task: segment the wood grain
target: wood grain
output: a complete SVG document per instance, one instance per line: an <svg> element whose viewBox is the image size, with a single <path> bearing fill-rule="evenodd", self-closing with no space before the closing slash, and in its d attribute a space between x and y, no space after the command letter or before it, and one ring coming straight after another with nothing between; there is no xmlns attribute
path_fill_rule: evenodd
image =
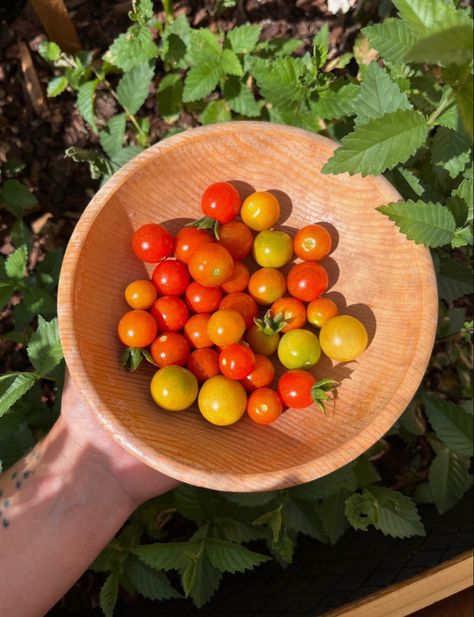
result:
<svg viewBox="0 0 474 617"><path fill-rule="evenodd" d="M220 490L255 491L287 487L318 478L348 463L366 450L393 425L414 395L428 363L434 339L437 316L436 284L429 251L407 240L388 219L374 209L400 197L383 177L327 176L319 171L336 145L332 141L299 129L261 122L235 122L189 130L152 147L125 166L98 192L83 214L70 241L62 267L59 289L59 323L66 360L72 375L100 419L117 441L151 466L188 483ZM207 185L218 180L234 181L243 197L253 190L276 190L282 204L282 228L297 229L308 223L322 221L329 224L336 250L323 262L330 274L331 292L342 312L359 317L369 330L370 346L357 362L334 366L326 357L314 368L316 377L329 376L342 382L335 405L325 417L314 409L289 410L270 427L260 427L246 418L231 427L221 428L206 423L196 408L182 413L165 413L152 404L148 389L153 367L145 367L130 376L119 365L120 346L116 336L116 324L126 308L122 293L129 281L143 276L146 268L130 252L131 232L148 221L164 222L169 229L176 232L185 221L199 216L200 196Z"/></svg>
<svg viewBox="0 0 474 617"><path fill-rule="evenodd" d="M73 53L79 51L81 47L77 32L68 12L63 0L31 0L31 3L42 25L48 36L49 40L56 42L62 50L69 53Z"/></svg>

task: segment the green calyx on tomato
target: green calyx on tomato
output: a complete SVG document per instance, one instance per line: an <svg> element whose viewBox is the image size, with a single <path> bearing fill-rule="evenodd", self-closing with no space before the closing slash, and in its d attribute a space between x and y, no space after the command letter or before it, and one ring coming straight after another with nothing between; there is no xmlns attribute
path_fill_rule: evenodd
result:
<svg viewBox="0 0 474 617"><path fill-rule="evenodd" d="M186 224L185 227L190 227L195 228L201 230L210 230L213 234L217 241L220 239L219 232L219 228L220 224L219 221L209 216L206 216Z"/></svg>
<svg viewBox="0 0 474 617"><path fill-rule="evenodd" d="M154 365L157 366L148 350L143 348L127 347L122 350L121 356L121 365L125 368L130 372L134 372L141 364L143 360L145 360Z"/></svg>
<svg viewBox="0 0 474 617"><path fill-rule="evenodd" d="M340 385L338 382L329 378L325 378L318 381L312 386L311 391L311 395L312 399L318 408L326 415L325 406L325 402L329 400L335 398L328 395L336 388Z"/></svg>
<svg viewBox="0 0 474 617"><path fill-rule="evenodd" d="M284 316L281 312L274 316L270 308L265 314L263 318L256 319L254 320L256 325L264 334L269 335L276 334L280 332L285 328L287 324L284 320Z"/></svg>

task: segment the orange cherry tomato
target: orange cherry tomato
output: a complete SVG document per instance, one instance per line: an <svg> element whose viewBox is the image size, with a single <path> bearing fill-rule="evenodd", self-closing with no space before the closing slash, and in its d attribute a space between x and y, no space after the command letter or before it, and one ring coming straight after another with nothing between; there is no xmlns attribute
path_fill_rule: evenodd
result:
<svg viewBox="0 0 474 617"><path fill-rule="evenodd" d="M249 269L243 263L239 262L234 262L234 266L232 274L230 278L222 285L222 289L227 293L239 292L244 290L247 288L250 277Z"/></svg>
<svg viewBox="0 0 474 617"><path fill-rule="evenodd" d="M249 397L247 405L247 412L250 418L256 423L264 425L270 424L279 418L283 408L282 403L277 393L269 388L265 387L255 390Z"/></svg>
<svg viewBox="0 0 474 617"><path fill-rule="evenodd" d="M254 368L241 382L244 387L247 391L252 391L266 386L272 383L275 376L275 372L273 364L265 355L255 354L255 364Z"/></svg>
<svg viewBox="0 0 474 617"><path fill-rule="evenodd" d="M196 248L205 244L213 243L213 238L207 230L199 229L192 227L185 227L180 230L176 236L175 254L177 259L182 262L188 264L190 259Z"/></svg>
<svg viewBox="0 0 474 617"><path fill-rule="evenodd" d="M294 265L290 270L287 277L288 291L294 297L305 302L310 302L316 299L328 289L328 276L326 271L320 264L312 262L304 262Z"/></svg>
<svg viewBox="0 0 474 617"><path fill-rule="evenodd" d="M258 308L254 299L248 294L241 292L236 292L229 294L223 298L219 306L220 309L237 311L244 319L246 329L250 328L254 323L254 319L258 316Z"/></svg>
<svg viewBox="0 0 474 617"><path fill-rule="evenodd" d="M196 348L200 348L211 347L213 343L209 337L207 332L207 328L211 314L202 313L191 316L184 327L184 334L191 345Z"/></svg>
<svg viewBox="0 0 474 617"><path fill-rule="evenodd" d="M249 292L258 304L265 305L271 304L281 297L282 297L286 290L286 281L284 276L279 270L272 268L261 268L252 274L249 281Z"/></svg>
<svg viewBox="0 0 474 617"><path fill-rule="evenodd" d="M203 285L209 287L216 287L222 285L231 277L233 269L233 260L229 252L222 246L216 243L209 243L196 248L189 261L189 271L194 280Z"/></svg>
<svg viewBox="0 0 474 617"><path fill-rule="evenodd" d="M295 254L300 258L306 261L315 261L320 260L328 255L332 247L332 240L328 231L322 226L317 224L313 224L300 229L294 237L293 244Z"/></svg>
<svg viewBox="0 0 474 617"><path fill-rule="evenodd" d="M151 309L151 312L158 324L158 328L160 332L175 331L181 330L184 326L189 316L189 312L187 307L183 300L176 296L162 296L155 301Z"/></svg>
<svg viewBox="0 0 474 617"><path fill-rule="evenodd" d="M122 343L127 346L141 348L146 347L152 343L156 336L158 331L158 327L155 318L148 312L141 310L133 310L124 314L120 320L118 326L118 335Z"/></svg>
<svg viewBox="0 0 474 617"><path fill-rule="evenodd" d="M272 305L271 309L272 317L275 317L280 314L282 315L282 319L287 325L280 331L285 333L293 329L301 328L306 323L306 309L304 304L298 299L290 297L284 297L277 300Z"/></svg>
<svg viewBox="0 0 474 617"><path fill-rule="evenodd" d="M188 358L190 351L189 345L184 336L176 332L169 332L163 334L154 340L151 346L151 354L156 364L161 368L165 366L172 365L184 366Z"/></svg>
<svg viewBox="0 0 474 617"><path fill-rule="evenodd" d="M213 349L207 347L205 348L197 349L191 353L188 359L187 367L195 376L199 383L203 383L208 379L220 373L219 364L219 354Z"/></svg>
<svg viewBox="0 0 474 617"><path fill-rule="evenodd" d="M337 316L339 313L337 305L329 298L319 298L312 301L307 307L307 319L309 323L317 327L321 328L333 317Z"/></svg>
<svg viewBox="0 0 474 617"><path fill-rule="evenodd" d="M219 365L221 373L227 377L236 380L242 380L255 368L255 356L252 350L246 345L239 343L233 343L222 350L219 356Z"/></svg>
<svg viewBox="0 0 474 617"><path fill-rule="evenodd" d="M240 341L245 330L245 322L242 316L236 310L222 310L220 309L211 316L207 325L207 332L212 343L219 347L224 348L233 343Z"/></svg>
<svg viewBox="0 0 474 617"><path fill-rule="evenodd" d="M217 309L222 298L222 293L219 287L207 287L194 281L188 285L185 294L186 302L191 310L197 313L212 313Z"/></svg>
<svg viewBox="0 0 474 617"><path fill-rule="evenodd" d="M258 191L248 196L243 203L241 209L240 214L243 221L247 226L256 231L261 231L273 227L278 220L280 213L280 205L277 198L271 193L263 191Z"/></svg>
<svg viewBox="0 0 474 617"><path fill-rule="evenodd" d="M241 261L247 257L252 251L253 239L252 233L248 226L241 222L237 221L231 221L231 222L221 225L219 229L219 243L227 249L235 261Z"/></svg>
<svg viewBox="0 0 474 617"><path fill-rule="evenodd" d="M151 307L157 296L157 291L153 284L148 280L137 280L130 283L125 290L125 297L126 301L132 309L137 309L145 310Z"/></svg>

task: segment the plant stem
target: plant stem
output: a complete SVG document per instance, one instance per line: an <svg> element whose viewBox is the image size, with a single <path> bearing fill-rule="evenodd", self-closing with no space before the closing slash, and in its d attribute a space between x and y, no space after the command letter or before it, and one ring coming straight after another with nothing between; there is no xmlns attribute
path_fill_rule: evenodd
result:
<svg viewBox="0 0 474 617"><path fill-rule="evenodd" d="M166 22L167 24L173 21L174 19L174 13L172 4L172 0L162 0L162 2L165 14Z"/></svg>
<svg viewBox="0 0 474 617"><path fill-rule="evenodd" d="M129 111L120 101L116 93L109 82L104 78L104 83L108 88L111 94L124 110L128 118L132 123L136 129L139 135L145 136L135 116L129 112Z"/></svg>
<svg viewBox="0 0 474 617"><path fill-rule="evenodd" d="M37 380L41 379L45 379L51 381L56 381L56 379L49 376L41 373L37 371L14 371L0 376L0 381L2 381L9 378L14 377L25 375L31 375Z"/></svg>
<svg viewBox="0 0 474 617"><path fill-rule="evenodd" d="M434 111L428 118L427 123L429 126L433 126L439 116L455 101L455 97L453 92L449 91L446 96L442 97L438 107Z"/></svg>

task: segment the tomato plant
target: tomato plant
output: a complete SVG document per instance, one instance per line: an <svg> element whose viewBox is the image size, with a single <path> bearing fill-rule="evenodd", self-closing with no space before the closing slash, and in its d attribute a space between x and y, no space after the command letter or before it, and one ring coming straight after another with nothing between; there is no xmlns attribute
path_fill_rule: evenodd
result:
<svg viewBox="0 0 474 617"><path fill-rule="evenodd" d="M266 387L258 389L251 393L247 405L247 413L252 420L258 424L267 425L272 423L280 417L283 409L282 403L277 393L273 390Z"/></svg>
<svg viewBox="0 0 474 617"><path fill-rule="evenodd" d="M155 373L151 381L150 388L151 395L156 404L163 409L170 411L181 411L190 407L196 399L198 392L198 383L196 378L190 370L175 365L170 365L162 368Z"/></svg>
<svg viewBox="0 0 474 617"><path fill-rule="evenodd" d="M220 373L219 362L219 354L212 348L207 347L194 350L190 355L187 362L187 367L196 377L199 383L203 383L208 379Z"/></svg>
<svg viewBox="0 0 474 617"><path fill-rule="evenodd" d="M246 198L243 203L241 209L240 214L243 221L248 227L256 231L262 231L273 227L277 222L280 215L280 205L277 198L271 193L263 191L253 193Z"/></svg>
<svg viewBox="0 0 474 617"><path fill-rule="evenodd" d="M253 239L252 233L248 226L239 221L232 221L219 226L219 242L231 255L235 261L241 261L247 257L252 251Z"/></svg>
<svg viewBox="0 0 474 617"><path fill-rule="evenodd" d="M220 309L237 311L244 319L246 329L250 328L254 323L254 319L258 316L258 308L256 302L249 294L242 292L235 292L224 296L219 306Z"/></svg>
<svg viewBox="0 0 474 617"><path fill-rule="evenodd" d="M293 254L293 243L291 238L287 233L280 231L264 230L257 234L253 246L253 257L258 264L263 267L279 268L285 265L291 258Z"/></svg>
<svg viewBox="0 0 474 617"><path fill-rule="evenodd" d="M189 261L189 271L194 280L203 285L209 287L217 287L229 280L232 275L233 269L233 260L229 252L222 246L216 243L201 245L194 252Z"/></svg>
<svg viewBox="0 0 474 617"><path fill-rule="evenodd" d="M168 332L161 335L153 341L150 351L154 361L160 368L169 365L175 365L184 366L188 358L190 351L189 345L184 336L176 332Z"/></svg>
<svg viewBox="0 0 474 617"><path fill-rule="evenodd" d="M247 403L247 398L245 390L239 382L228 378L222 375L219 375L209 378L202 386L198 398L198 403L199 409L204 418L213 424L220 426L225 426L233 424L241 418L245 411Z"/></svg>
<svg viewBox="0 0 474 617"><path fill-rule="evenodd" d="M346 362L354 360L364 352L368 344L368 335L365 326L357 319L348 315L340 315L330 319L322 327L320 333L320 341L323 352L331 359L341 362Z"/></svg>
<svg viewBox="0 0 474 617"><path fill-rule="evenodd" d="M197 313L211 313L217 309L222 298L222 293L219 287L207 287L197 282L193 281L188 286L185 293L186 302L191 310Z"/></svg>
<svg viewBox="0 0 474 617"><path fill-rule="evenodd" d="M320 260L327 256L331 250L332 246L332 240L330 235L326 228L318 224L314 224L302 228L298 231L293 240L294 250L295 254L300 258L306 261L313 261Z"/></svg>
<svg viewBox="0 0 474 617"><path fill-rule="evenodd" d="M183 300L176 296L162 296L155 301L151 309L151 313L156 320L159 332L177 331L183 328L188 318L189 312L187 307Z"/></svg>
<svg viewBox="0 0 474 617"><path fill-rule="evenodd" d="M176 236L175 254L177 259L183 263L188 264L190 259L196 248L203 245L213 242L213 236L206 230L193 227L185 227L180 230Z"/></svg>
<svg viewBox="0 0 474 617"><path fill-rule="evenodd" d="M304 262L295 265L290 269L287 279L288 291L294 297L304 302L310 302L314 300L327 290L329 282L327 272L320 264L312 262Z"/></svg>
<svg viewBox="0 0 474 617"><path fill-rule="evenodd" d="M207 187L203 194L201 201L201 209L205 216L214 218L221 223L228 223L234 219L239 212L241 203L239 194L235 187L226 182L217 182Z"/></svg>
<svg viewBox="0 0 474 617"><path fill-rule="evenodd" d="M286 290L286 281L284 276L279 270L272 268L261 268L252 274L250 278L248 287L250 295L254 298L257 303L263 305L270 305L283 295Z"/></svg>
<svg viewBox="0 0 474 617"><path fill-rule="evenodd" d="M174 238L165 228L158 224L150 223L142 226L135 231L132 237L132 248L136 256L141 260L148 263L156 263L168 257L172 254L174 246Z"/></svg>
<svg viewBox="0 0 474 617"><path fill-rule="evenodd" d="M319 361L321 353L321 348L316 335L308 330L302 329L295 329L288 332L281 337L278 347L278 356L280 361L285 367L290 369L303 368L309 368L315 365Z"/></svg>
<svg viewBox="0 0 474 617"><path fill-rule="evenodd" d="M210 317L207 327L207 332L211 341L219 347L224 348L233 343L239 342L245 330L245 322L242 316L236 310L220 309Z"/></svg>
<svg viewBox="0 0 474 617"><path fill-rule="evenodd" d="M152 274L152 280L159 293L163 295L181 295L185 292L190 280L187 266L176 260L166 260L158 264Z"/></svg>
<svg viewBox="0 0 474 617"><path fill-rule="evenodd" d="M155 318L149 313L142 310L133 310L124 314L120 320L118 326L118 335L122 343L127 346L139 348L146 347L152 343L156 336L158 331L158 327Z"/></svg>
<svg viewBox="0 0 474 617"><path fill-rule="evenodd" d="M239 343L233 343L222 350L219 356L219 365L221 373L227 377L237 380L241 380L247 377L255 367L255 356L252 350L246 345Z"/></svg>
<svg viewBox="0 0 474 617"><path fill-rule="evenodd" d="M157 291L153 284L147 280L137 280L130 283L125 290L125 298L130 307L134 309L145 310L150 308L157 296Z"/></svg>

